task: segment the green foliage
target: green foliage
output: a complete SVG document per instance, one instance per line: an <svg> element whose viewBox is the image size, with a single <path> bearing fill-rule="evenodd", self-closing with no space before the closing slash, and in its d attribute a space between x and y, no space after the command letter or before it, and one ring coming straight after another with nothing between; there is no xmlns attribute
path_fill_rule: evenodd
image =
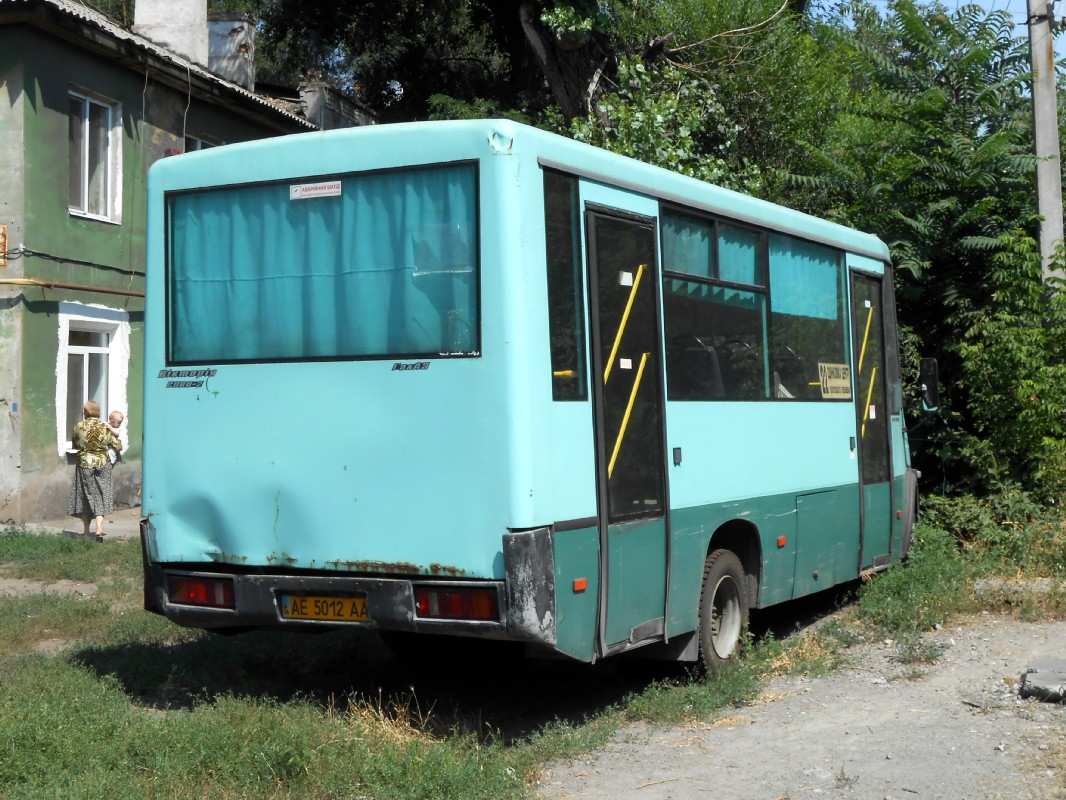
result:
<svg viewBox="0 0 1066 800"><path fill-rule="evenodd" d="M541 10L540 21L556 38L570 46L578 46L585 43L594 31L603 32L607 23L606 14L593 2L579 0L575 3L560 2L556 1Z"/></svg>
<svg viewBox="0 0 1066 800"><path fill-rule="evenodd" d="M427 103L427 120L494 119L502 118L509 119L525 124L532 124L532 120L523 113L515 110L502 108L496 105L492 100L483 98L476 98L471 101L467 101L442 94L434 94L429 97Z"/></svg>
<svg viewBox="0 0 1066 800"><path fill-rule="evenodd" d="M618 67L619 90L601 99L595 115L573 122L572 133L574 138L669 169L678 173L742 190L753 191L759 187L760 176L754 168L738 173L732 172L725 158L735 144L738 128L728 120L711 87L707 82L669 65L651 67L636 59L623 59Z"/></svg>
<svg viewBox="0 0 1066 800"><path fill-rule="evenodd" d="M960 554L957 541L948 533L923 521L916 524L908 564L878 575L860 588L858 610L860 620L874 629L881 636L895 638L907 634L927 631L954 615L974 608L970 586L972 566Z"/></svg>
<svg viewBox="0 0 1066 800"><path fill-rule="evenodd" d="M1027 51L1005 11L986 13L977 6L962 6L953 12L900 0L883 20L866 14L853 28L837 27L834 51L848 62L858 92L824 144L812 150L814 171L791 182L823 203L821 212L878 234L890 245L896 270L899 317L911 340L905 342L904 375L916 375L916 356L935 356L940 364L942 412L936 420L921 422L911 441L928 487L948 491L1000 492L1016 484L1044 500L1061 495L1066 469L1063 459L1066 418L1063 303L1059 287L1042 287L1033 203L1033 169Z"/></svg>
<svg viewBox="0 0 1066 800"><path fill-rule="evenodd" d="M134 0L83 0L84 4L89 6L111 17L123 27L129 30L132 26L134 21L134 10L135 4Z"/></svg>
<svg viewBox="0 0 1066 800"><path fill-rule="evenodd" d="M957 352L961 362L961 381L954 395L963 395L970 412L967 428L957 431L964 457L983 485L998 490L1015 482L1036 493L1040 500L1056 500L1066 487L1066 462L1063 447L1066 440L1066 322L1061 312L1066 311L1061 293L1054 290L1046 300L1040 284L1040 261L1035 251L1009 236L1002 237L1001 248L994 253L988 283L993 292L991 307L975 308L959 316L963 326Z"/></svg>
<svg viewBox="0 0 1066 800"><path fill-rule="evenodd" d="M212 0L211 9L247 12L259 20L256 49L258 79L292 87L304 81L325 81L356 98L386 121L407 121L428 118L430 97L450 98L457 103L490 109L493 116L503 111L537 109L551 101L532 63L528 64L517 7L508 7L507 13L479 0L428 3L421 0L365 0L331 3L308 3L297 0ZM438 98L435 118L459 116L443 112Z"/></svg>
<svg viewBox="0 0 1066 800"><path fill-rule="evenodd" d="M1017 571L1047 577L1062 578L1066 573L1066 521L1063 517L1064 509L1039 503L1030 495L1017 489L1010 489L984 497L965 495L946 497L928 496L922 500L922 519L926 524L947 532L965 547L1000 570Z"/></svg>

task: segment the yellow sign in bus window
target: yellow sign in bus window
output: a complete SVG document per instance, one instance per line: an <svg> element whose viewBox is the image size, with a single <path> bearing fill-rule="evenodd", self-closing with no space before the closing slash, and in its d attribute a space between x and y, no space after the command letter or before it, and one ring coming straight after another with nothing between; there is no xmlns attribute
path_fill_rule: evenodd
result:
<svg viewBox="0 0 1066 800"><path fill-rule="evenodd" d="M851 388L850 366L846 364L823 363L819 361L818 365L822 399L851 400Z"/></svg>

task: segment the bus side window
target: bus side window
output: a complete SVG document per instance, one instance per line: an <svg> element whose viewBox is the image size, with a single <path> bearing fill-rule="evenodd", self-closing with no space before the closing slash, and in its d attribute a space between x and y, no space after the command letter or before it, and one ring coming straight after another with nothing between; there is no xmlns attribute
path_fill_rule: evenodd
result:
<svg viewBox="0 0 1066 800"><path fill-rule="evenodd" d="M553 400L586 400L588 391L585 369L586 362L579 212L578 182L576 178L545 170L544 178L545 232L549 328Z"/></svg>
<svg viewBox="0 0 1066 800"><path fill-rule="evenodd" d="M667 343L667 391L670 400L752 400L765 398L769 387L765 360L766 298L759 257L761 233L669 209L662 214L663 290L664 324Z"/></svg>
<svg viewBox="0 0 1066 800"><path fill-rule="evenodd" d="M769 237L769 263L771 306L771 364L774 398L782 399L824 400L819 370L819 364L848 365L850 351L847 335L843 261L839 252L824 246L773 233Z"/></svg>
<svg viewBox="0 0 1066 800"><path fill-rule="evenodd" d="M753 400L766 398L766 370L762 332L765 328L765 297L760 293L743 291L667 276L664 281L664 312L667 347L667 391L670 400Z"/></svg>
<svg viewBox="0 0 1066 800"><path fill-rule="evenodd" d="M667 353L668 392L671 399L680 400L719 399L725 395L719 357L715 347L704 342L700 337L693 334L679 334L670 341Z"/></svg>

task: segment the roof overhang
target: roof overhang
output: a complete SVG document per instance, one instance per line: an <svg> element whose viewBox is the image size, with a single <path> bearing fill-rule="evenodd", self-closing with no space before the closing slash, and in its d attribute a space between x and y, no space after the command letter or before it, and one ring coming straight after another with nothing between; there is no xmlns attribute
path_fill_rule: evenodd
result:
<svg viewBox="0 0 1066 800"><path fill-rule="evenodd" d="M303 118L238 85L222 79L201 66L145 38L123 28L113 19L91 8L69 0L0 0L0 25L26 24L118 63L122 66L199 100L222 106L279 133L287 133L317 130L317 126Z"/></svg>

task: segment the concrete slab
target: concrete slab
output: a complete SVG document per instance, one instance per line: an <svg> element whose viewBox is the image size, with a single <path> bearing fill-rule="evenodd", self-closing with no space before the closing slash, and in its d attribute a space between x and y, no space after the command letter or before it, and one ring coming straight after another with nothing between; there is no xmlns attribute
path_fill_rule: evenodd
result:
<svg viewBox="0 0 1066 800"><path fill-rule="evenodd" d="M120 508L116 507L115 511L106 518L104 530L106 538L120 539L139 538L139 524L141 516L141 509L138 505ZM82 522L78 519L70 516L59 519L25 524L19 527L36 532L75 535L82 536ZM91 522L90 530L94 526Z"/></svg>
<svg viewBox="0 0 1066 800"><path fill-rule="evenodd" d="M1020 691L1021 697L1032 697L1049 702L1061 702L1066 701L1066 658L1042 658L1032 662L1029 668L1023 676Z"/></svg>

